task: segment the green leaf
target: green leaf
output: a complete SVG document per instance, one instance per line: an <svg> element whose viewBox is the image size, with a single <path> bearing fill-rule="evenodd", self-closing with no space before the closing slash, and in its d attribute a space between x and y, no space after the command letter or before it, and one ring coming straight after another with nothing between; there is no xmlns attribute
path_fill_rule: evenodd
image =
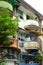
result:
<svg viewBox="0 0 43 65"><path fill-rule="evenodd" d="M11 36L16 36L17 34L18 29L18 25L19 19L18 18L12 19L12 17L10 17L10 16L7 9L5 8L4 7L2 11L0 11L0 43L1 45L10 43L10 39L6 36L13 35Z"/></svg>

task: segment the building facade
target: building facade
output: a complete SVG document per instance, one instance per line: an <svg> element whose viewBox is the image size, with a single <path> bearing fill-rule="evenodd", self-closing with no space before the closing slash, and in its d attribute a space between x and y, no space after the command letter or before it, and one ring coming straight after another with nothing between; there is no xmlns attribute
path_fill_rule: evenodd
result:
<svg viewBox="0 0 43 65"><path fill-rule="evenodd" d="M34 61L35 60L31 58L33 58L33 55L40 53L42 55L41 49L43 48L42 45L43 42L42 42L40 38L43 34L42 32L41 34L41 23L43 16L42 17L39 13L29 6L30 5L25 2L26 1L21 0L23 1L17 0L20 2L20 6L18 8L19 12L18 13L19 16L18 17L20 18L21 22L18 24L20 25L19 28L20 28L18 32L18 41L19 39L18 44L20 45L18 45L21 50L21 63L27 63L25 62L30 63L31 63L32 60L34 62L32 63L38 63ZM30 58L30 62L26 59ZM36 64L36 65L37 65L38 64Z"/></svg>
<svg viewBox="0 0 43 65"><path fill-rule="evenodd" d="M14 18L16 17L19 18L21 22L19 23L19 30L18 30L18 35L17 35L18 42L17 42L17 40L15 40L14 44L12 46L14 46L14 47L6 50L6 48L5 49L3 49L4 51L10 54L7 54L8 55L8 59L10 59L10 61L8 60L7 65L11 65L11 64L14 65L16 63L16 60L20 64L20 63L27 63L32 65L32 63L36 63L36 65L37 65L37 61L35 59L33 59L33 57L35 54L39 53L39 51L41 47L41 50L43 50L42 48L43 48L40 41L41 41L40 36L43 34L41 33L41 21L43 20L43 16L29 5L29 4L26 3L24 0L12 0L10 1L10 0L6 0L8 2L12 5L7 4L6 2L0 3L0 7L5 7L5 8L8 8L13 19ZM18 48L14 48L16 45ZM18 46L15 43L18 43ZM21 53L18 50L21 50ZM3 6L3 4L6 4ZM43 43L43 40L42 40L42 43ZM0 2L2 2L1 0ZM15 3L17 3L15 4ZM12 12L14 12L12 13ZM15 13L13 14L13 13ZM42 29L43 30L43 28ZM20 48L18 49L18 48ZM11 55L9 56L9 55ZM14 57L14 56L16 56ZM15 58L16 57L16 59ZM5 6L6 5L6 6ZM20 54L19 53L20 53ZM29 59L28 58L29 58ZM23 64L22 65L23 65Z"/></svg>

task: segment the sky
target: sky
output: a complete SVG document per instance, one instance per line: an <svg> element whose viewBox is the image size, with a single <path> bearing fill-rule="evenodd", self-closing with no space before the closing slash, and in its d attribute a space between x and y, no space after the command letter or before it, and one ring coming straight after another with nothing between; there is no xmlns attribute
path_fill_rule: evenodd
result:
<svg viewBox="0 0 43 65"><path fill-rule="evenodd" d="M40 13L43 15L43 0L24 0L29 4ZM43 23L42 22L42 24L43 24Z"/></svg>
<svg viewBox="0 0 43 65"><path fill-rule="evenodd" d="M24 0L28 3L39 12L43 15L43 0Z"/></svg>

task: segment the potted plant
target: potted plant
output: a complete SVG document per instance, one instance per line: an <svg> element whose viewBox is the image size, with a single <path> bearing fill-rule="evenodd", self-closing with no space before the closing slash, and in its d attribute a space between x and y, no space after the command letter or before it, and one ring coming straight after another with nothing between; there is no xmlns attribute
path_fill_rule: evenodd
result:
<svg viewBox="0 0 43 65"><path fill-rule="evenodd" d="M42 57L40 53L38 53L34 56L35 62L35 63L39 63L40 64L43 59L43 55Z"/></svg>

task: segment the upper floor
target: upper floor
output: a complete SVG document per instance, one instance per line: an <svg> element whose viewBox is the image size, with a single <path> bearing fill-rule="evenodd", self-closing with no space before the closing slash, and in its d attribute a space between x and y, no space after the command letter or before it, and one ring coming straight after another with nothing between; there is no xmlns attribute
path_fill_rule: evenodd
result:
<svg viewBox="0 0 43 65"><path fill-rule="evenodd" d="M22 52L26 52L26 50L33 49L39 50L41 42L40 44L39 42L39 38L37 34L33 32L27 32L26 30L20 29L19 28L18 37L18 46L21 50Z"/></svg>

